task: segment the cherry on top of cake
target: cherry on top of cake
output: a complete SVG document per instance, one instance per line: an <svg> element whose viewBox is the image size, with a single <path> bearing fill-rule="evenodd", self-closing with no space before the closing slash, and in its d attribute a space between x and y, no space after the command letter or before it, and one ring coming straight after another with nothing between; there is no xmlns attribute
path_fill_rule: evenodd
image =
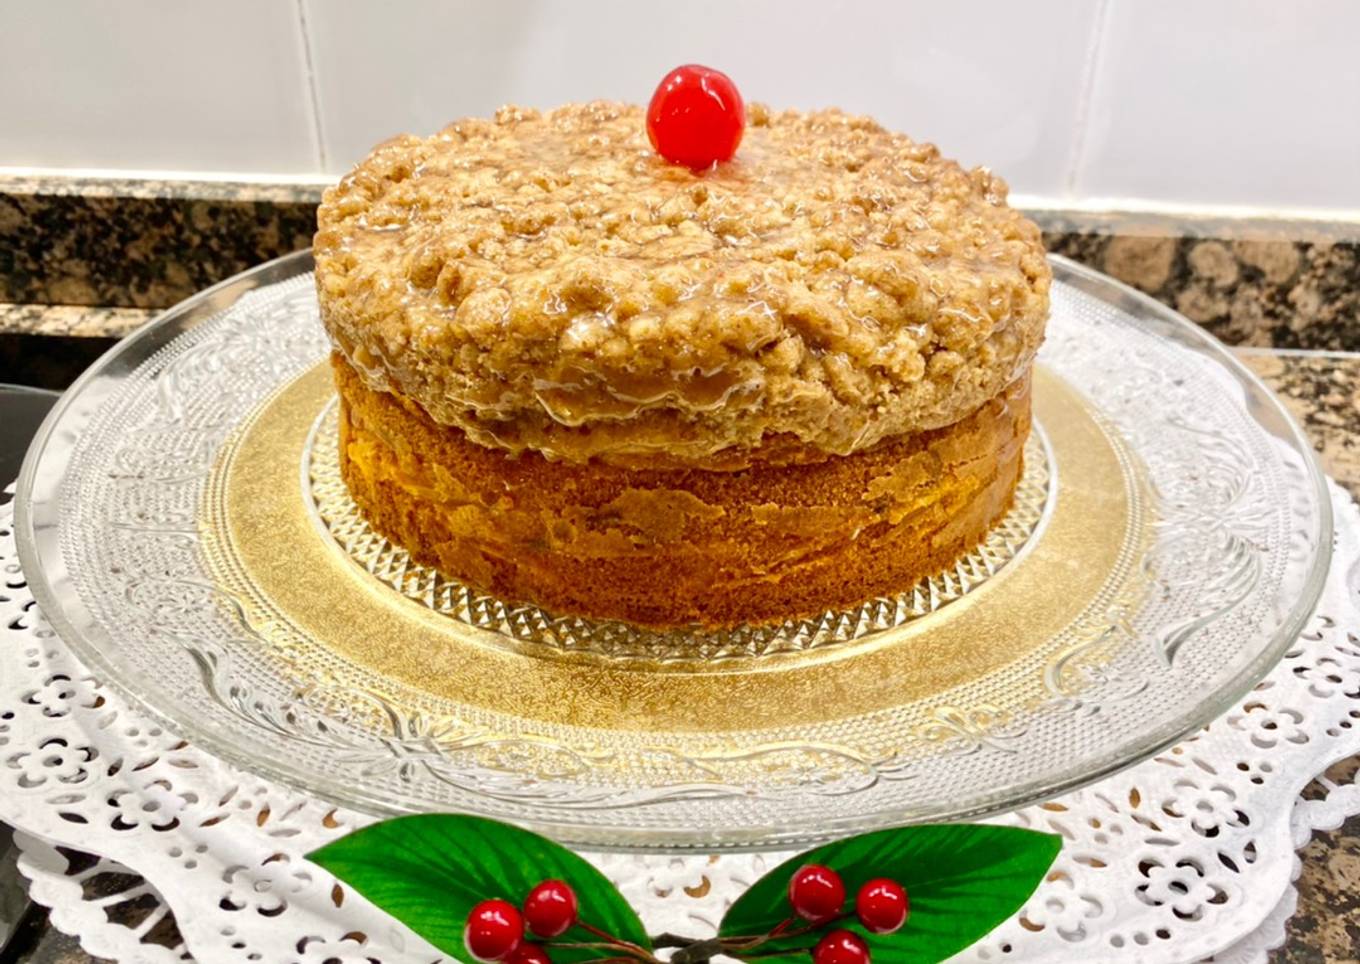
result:
<svg viewBox="0 0 1360 964"><path fill-rule="evenodd" d="M459 425L484 444L572 459L657 453L693 460L781 435L829 453L848 453L891 436L950 424L986 402L1026 368L1041 340L1051 278L1036 226L1006 205L1006 184L984 169L965 170L930 146L838 110L803 113L750 105L737 154L700 172L668 162L652 149L641 107L597 101L543 112L507 106L490 119L462 119L430 137L401 136L384 143L325 195L314 246L323 319L338 349L373 385L405 393L440 423Z"/></svg>

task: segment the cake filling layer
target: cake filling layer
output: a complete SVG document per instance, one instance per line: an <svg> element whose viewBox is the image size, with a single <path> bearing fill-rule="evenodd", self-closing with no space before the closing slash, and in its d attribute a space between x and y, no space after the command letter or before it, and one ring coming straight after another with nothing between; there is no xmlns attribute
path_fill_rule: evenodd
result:
<svg viewBox="0 0 1360 964"><path fill-rule="evenodd" d="M632 468L599 462L554 462L533 451L514 456L473 442L462 429L439 424L409 397L375 390L338 354L334 366L341 399L341 469L352 496L375 528L407 549L416 560L506 600L534 602L551 611L656 626L698 624L715 627L804 616L907 590L979 543L1007 509L1022 468L1022 453L1030 422L1029 372L954 424L885 441L848 456L833 456L789 442L753 450L725 468Z"/></svg>

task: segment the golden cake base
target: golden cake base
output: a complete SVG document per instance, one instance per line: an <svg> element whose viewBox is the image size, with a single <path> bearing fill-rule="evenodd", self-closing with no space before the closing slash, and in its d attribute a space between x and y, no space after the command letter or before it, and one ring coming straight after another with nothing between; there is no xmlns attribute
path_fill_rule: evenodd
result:
<svg viewBox="0 0 1360 964"><path fill-rule="evenodd" d="M473 442L460 428L437 425L413 401L368 387L350 365L336 354L333 359L339 402L340 467L351 496L369 523L417 561L502 600L534 604L557 613L664 629L697 625L712 629L803 618L909 590L922 579L940 572L983 541L1009 508L1021 473L1031 414L1029 372L968 417L950 426L885 442L861 452L835 458L801 446L785 446L719 469L564 463L528 451L515 458Z"/></svg>
<svg viewBox="0 0 1360 964"><path fill-rule="evenodd" d="M302 468L310 430L334 392L328 365L319 365L266 399L224 447L212 480L200 527L204 552L215 577L233 593L270 647L260 658L286 661L302 687L323 687L326 675L364 674L382 688L382 699L434 720L444 714L549 743L589 755L597 752L599 731L647 731L670 753L750 752L749 731L768 729L773 741L781 729L900 711L917 700L948 707L951 691L1025 660L1040 668L1058 657L1063 628L1113 605L1140 550L1135 533L1147 533L1146 521L1133 519L1132 470L1121 448L1091 416L1082 400L1059 380L1036 367L1033 409L1050 442L1056 489L1049 516L1020 557L994 577L939 612L843 645L718 662L615 660L588 653L562 653L460 622L402 595L358 567L314 520ZM1049 696L1040 672L1007 673L1013 682L1004 702L1015 707ZM877 737L871 724L861 731L867 754ZM988 708L961 706L965 718ZM723 736L746 730L739 745Z"/></svg>

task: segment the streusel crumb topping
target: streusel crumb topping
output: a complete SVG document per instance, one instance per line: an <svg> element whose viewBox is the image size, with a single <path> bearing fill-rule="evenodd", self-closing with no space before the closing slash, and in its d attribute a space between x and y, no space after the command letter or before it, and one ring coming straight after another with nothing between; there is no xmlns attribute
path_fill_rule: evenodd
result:
<svg viewBox="0 0 1360 964"><path fill-rule="evenodd" d="M664 162L648 146L641 107L599 102L545 112L506 107L492 119L461 120L431 137L400 136L380 146L323 198L314 247L322 318L338 350L372 386L408 395L440 423L460 426L481 444L569 459L697 461L776 439L842 455L895 435L950 425L992 398L1025 369L1042 339L1051 277L1036 226L1006 205L1006 184L983 168L967 171L926 145L840 111L775 113L751 104L746 135L735 160L700 175Z"/></svg>

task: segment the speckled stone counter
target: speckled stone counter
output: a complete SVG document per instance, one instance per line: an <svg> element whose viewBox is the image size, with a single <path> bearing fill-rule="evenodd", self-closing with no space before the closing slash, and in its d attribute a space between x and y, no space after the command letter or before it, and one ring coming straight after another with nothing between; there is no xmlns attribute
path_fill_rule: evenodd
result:
<svg viewBox="0 0 1360 964"><path fill-rule="evenodd" d="M79 305L27 304L0 303L0 334L13 334L105 338L120 339L160 313L159 309Z"/></svg>
<svg viewBox="0 0 1360 964"><path fill-rule="evenodd" d="M1050 250L1104 271L1170 305L1229 344L1338 351L1360 349L1360 246L1348 230L1334 234L1296 223L1220 225L1216 236L1203 237L1194 233L1207 227L1183 221L1172 224L1134 224L1125 233L1107 234L1046 229L1045 238Z"/></svg>
<svg viewBox="0 0 1360 964"><path fill-rule="evenodd" d="M163 308L251 266L310 245L320 187L275 186L233 183L0 178L0 302Z"/></svg>
<svg viewBox="0 0 1360 964"><path fill-rule="evenodd" d="M1327 473L1360 501L1360 353L1337 354L1295 353L1266 350L1239 350L1236 355L1277 393L1314 443L1322 464Z"/></svg>

